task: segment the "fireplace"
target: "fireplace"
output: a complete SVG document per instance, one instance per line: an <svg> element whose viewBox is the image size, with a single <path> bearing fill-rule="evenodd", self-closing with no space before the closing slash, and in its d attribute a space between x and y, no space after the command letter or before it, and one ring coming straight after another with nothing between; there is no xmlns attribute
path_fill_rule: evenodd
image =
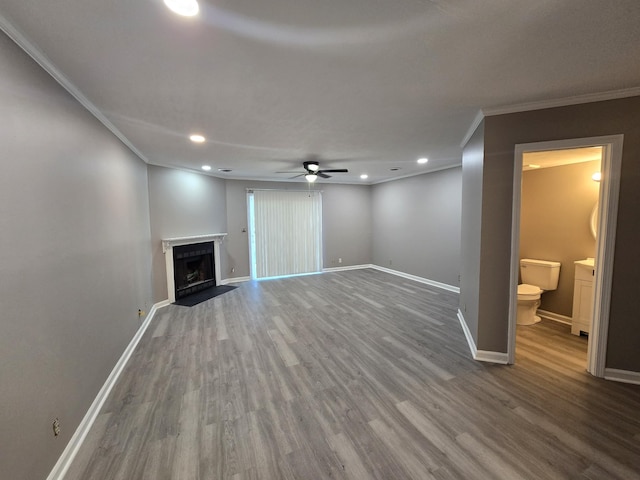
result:
<svg viewBox="0 0 640 480"><path fill-rule="evenodd" d="M207 242L207 243L179 246L174 247L173 252L175 293L175 298L179 299L184 297L211 287L216 286L216 282L214 274L214 242Z"/></svg>
<svg viewBox="0 0 640 480"><path fill-rule="evenodd" d="M220 246L227 233L220 233L186 237L167 238L162 240L163 253L165 254L166 266L168 302L172 303L177 300L211 287L222 285L220 265Z"/></svg>

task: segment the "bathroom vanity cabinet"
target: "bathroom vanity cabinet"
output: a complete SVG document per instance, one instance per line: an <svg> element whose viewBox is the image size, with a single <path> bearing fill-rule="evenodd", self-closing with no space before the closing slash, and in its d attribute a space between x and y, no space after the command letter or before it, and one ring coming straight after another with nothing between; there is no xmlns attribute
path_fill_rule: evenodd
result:
<svg viewBox="0 0 640 480"><path fill-rule="evenodd" d="M571 334L579 335L583 332L588 334L590 327L592 317L593 301L593 287L595 272L594 262L593 259L574 261L575 267L574 288L573 301Z"/></svg>

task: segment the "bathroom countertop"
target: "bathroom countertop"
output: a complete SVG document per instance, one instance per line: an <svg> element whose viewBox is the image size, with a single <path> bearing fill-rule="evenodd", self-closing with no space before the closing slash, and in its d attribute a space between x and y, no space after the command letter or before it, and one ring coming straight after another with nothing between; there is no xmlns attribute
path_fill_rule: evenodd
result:
<svg viewBox="0 0 640 480"><path fill-rule="evenodd" d="M592 268L595 266L595 262L594 258L587 258L587 259L575 261L574 264Z"/></svg>

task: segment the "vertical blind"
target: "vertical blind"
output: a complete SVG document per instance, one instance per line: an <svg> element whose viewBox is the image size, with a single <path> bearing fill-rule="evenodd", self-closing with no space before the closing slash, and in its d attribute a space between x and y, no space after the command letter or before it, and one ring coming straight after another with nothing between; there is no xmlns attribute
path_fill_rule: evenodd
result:
<svg viewBox="0 0 640 480"><path fill-rule="evenodd" d="M257 190L249 193L249 208L252 230L252 261L254 278L262 278L307 273L320 272L322 267L321 192Z"/></svg>

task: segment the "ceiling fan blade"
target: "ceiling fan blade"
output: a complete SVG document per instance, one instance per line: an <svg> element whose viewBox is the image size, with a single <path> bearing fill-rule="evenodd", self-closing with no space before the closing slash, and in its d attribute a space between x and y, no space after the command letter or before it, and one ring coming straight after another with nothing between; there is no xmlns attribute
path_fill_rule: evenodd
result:
<svg viewBox="0 0 640 480"><path fill-rule="evenodd" d="M322 178L331 178L331 176L324 173L326 171L318 171L316 175Z"/></svg>
<svg viewBox="0 0 640 480"><path fill-rule="evenodd" d="M348 173L348 169L322 169L324 170L321 170L317 173Z"/></svg>
<svg viewBox="0 0 640 480"><path fill-rule="evenodd" d="M302 173L298 174L292 177L289 177L289 179L292 179L300 177L304 175L306 175L306 173ZM291 173L297 173L295 172L288 172Z"/></svg>
<svg viewBox="0 0 640 480"><path fill-rule="evenodd" d="M295 171L278 171L274 173L278 174L301 174L299 170Z"/></svg>

